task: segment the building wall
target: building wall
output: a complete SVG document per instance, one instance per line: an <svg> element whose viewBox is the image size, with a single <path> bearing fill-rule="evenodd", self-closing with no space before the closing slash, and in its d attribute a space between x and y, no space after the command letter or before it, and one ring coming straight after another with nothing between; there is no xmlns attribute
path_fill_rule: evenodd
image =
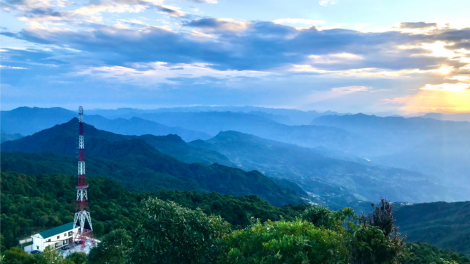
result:
<svg viewBox="0 0 470 264"><path fill-rule="evenodd" d="M36 234L32 236L33 242L32 246L32 250L35 250L44 251L44 239L38 234Z"/></svg>
<svg viewBox="0 0 470 264"><path fill-rule="evenodd" d="M52 236L47 238L43 238L38 234L36 234L32 236L33 242L32 250L35 250L44 251L46 247L51 246L54 248L58 248L62 246L66 245L77 235L79 228L77 227L78 228L68 230L68 231Z"/></svg>

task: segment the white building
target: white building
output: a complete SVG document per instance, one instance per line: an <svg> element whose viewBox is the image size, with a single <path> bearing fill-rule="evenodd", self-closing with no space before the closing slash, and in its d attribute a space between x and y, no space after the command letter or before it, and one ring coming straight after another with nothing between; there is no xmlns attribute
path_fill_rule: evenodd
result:
<svg viewBox="0 0 470 264"><path fill-rule="evenodd" d="M37 250L38 251L44 251L46 247L50 246L54 249L57 249L63 246L71 244L74 236L76 236L79 231L79 227L72 222L38 233L31 236L33 244L25 248L25 251L29 252Z"/></svg>

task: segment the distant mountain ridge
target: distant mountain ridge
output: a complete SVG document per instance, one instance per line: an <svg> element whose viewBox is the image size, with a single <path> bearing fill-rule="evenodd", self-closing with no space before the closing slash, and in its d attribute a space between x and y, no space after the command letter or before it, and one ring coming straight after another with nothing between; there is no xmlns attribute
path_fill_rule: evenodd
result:
<svg viewBox="0 0 470 264"><path fill-rule="evenodd" d="M2 131L1 132L0 139L1 137L0 143L2 142L14 140L18 139L24 136L21 136L23 135L17 133L13 134L8 134Z"/></svg>
<svg viewBox="0 0 470 264"><path fill-rule="evenodd" d="M470 122L443 121L426 118L379 117L358 114L356 115L332 116L323 116L314 120L312 124L328 126L343 129L351 133L360 134L378 143L370 144L366 143L362 149L357 150L356 154L368 158L372 163L411 170L434 176L446 187L453 190L457 200L470 200L470 178L467 177L470 170Z"/></svg>
<svg viewBox="0 0 470 264"><path fill-rule="evenodd" d="M306 147L317 147L321 146L336 150L340 149L347 152L359 148L370 140L366 138L334 127L305 125L299 126L292 126L281 124L263 116L253 114L232 112L165 112L163 113L153 113L137 114L139 118L145 119L160 123L169 126L177 126L192 130L196 130L204 132L212 136L216 136L219 132L231 130L253 135L272 140L288 143L295 144Z"/></svg>
<svg viewBox="0 0 470 264"><path fill-rule="evenodd" d="M178 127L170 127L151 121L142 119L137 117L133 117L129 119L117 118L119 119L109 119L96 115L85 116L87 123L92 125L99 129L110 131L114 133L126 135L136 135L138 136L147 134L158 135L163 135L176 134L186 141L190 141L198 139L207 139L211 137L208 134L194 130L190 130Z"/></svg>
<svg viewBox="0 0 470 264"><path fill-rule="evenodd" d="M55 108L37 108L21 107L8 111L1 111L2 129L7 133L19 133L23 135L30 135L58 124L64 123L77 116L77 113L69 110L57 107ZM85 119L87 123L93 125L97 128L124 135L142 135L147 134L160 135L177 134L185 140L190 141L198 139L207 139L211 137L207 134L202 132L190 130L178 127L170 127L147 120L134 117L127 119L120 118L116 119L109 119L96 115L85 115Z"/></svg>
<svg viewBox="0 0 470 264"><path fill-rule="evenodd" d="M258 170L272 177L288 179L297 183L306 191L318 196L327 198L331 202L335 202L344 205L357 200L378 200L382 196L395 201L412 201L416 202L435 201L452 198L449 192L435 183L433 177L406 170L373 165L344 160L335 157L331 153L316 149L305 148L290 144L273 141L234 131L225 131L206 141L197 140L189 143L191 145L214 150L224 155L241 168L248 170Z"/></svg>
<svg viewBox="0 0 470 264"><path fill-rule="evenodd" d="M91 110L91 113L113 118L135 116L142 114L169 112L226 112L245 113L263 116L282 124L291 125L308 125L313 119L322 115L326 115L339 114L339 113L330 111L320 112L312 110L308 111L303 111L294 109L278 108L273 108L250 106L193 106L191 107L182 107L162 108L145 110L130 108L119 108L115 110L107 110L101 109Z"/></svg>
<svg viewBox="0 0 470 264"><path fill-rule="evenodd" d="M300 203L304 201L297 193L290 189L278 185L267 177L256 171L246 172L242 170L215 164L208 166L199 163L187 164L164 154L137 137L121 135L97 129L85 123L84 127L85 137L85 153L88 159L105 159L101 162L109 167L108 171L118 162L119 166L114 169L123 171L116 176L112 171L106 175L96 175L121 178L121 182L130 185L137 185L145 189L145 185L137 176L151 183L167 184L167 188L172 186L176 189L204 191L214 191L225 194L240 195L255 194L275 205L281 205L291 203ZM72 157L76 155L76 148L78 120L75 118L64 124L55 126L32 135L13 141L1 143L2 157L2 169L6 170L10 169L18 172L36 175L30 171L22 170L34 170L35 159L41 164L49 164L54 161L49 159L47 155L33 156L25 159L25 154L5 153L9 152L44 153L55 153ZM76 174L76 162L72 162L69 168L73 168L73 174ZM96 171L101 171L100 162L95 161ZM154 190L153 186L148 186L146 190ZM66 158L55 157L60 160L68 159ZM25 166L25 162L33 165Z"/></svg>
<svg viewBox="0 0 470 264"><path fill-rule="evenodd" d="M294 126L282 124L283 116L277 116L275 111L271 109L274 114L270 113L252 111L247 113L243 112L223 112L219 111L207 112L174 112L149 112L144 110L126 109L120 117L126 119L115 119L111 120L98 116L86 116L87 122L99 128L118 133L136 135L151 134L156 135L177 134L187 141L198 139L207 139L222 131L233 130L273 140L309 147L324 147L334 150L340 150L354 155L355 151L366 144L376 147L380 145L360 135L350 133L345 130L332 127L304 125ZM2 111L2 124L17 132L28 135L54 125L66 122L76 115L74 112L60 108L45 109L41 108L28 108L24 107L8 111ZM305 114L303 111L282 109L278 111L286 111ZM115 113L115 110L102 111ZM252 110L259 108L248 108Z"/></svg>
<svg viewBox="0 0 470 264"><path fill-rule="evenodd" d="M426 118L430 118L438 120L457 121L465 121L470 122L470 113L427 113L421 117Z"/></svg>
<svg viewBox="0 0 470 264"><path fill-rule="evenodd" d="M353 115L331 115L318 117L311 122L311 125L334 127L359 135L366 137L381 144L372 144L368 143L364 148L356 150L358 154L367 155L368 157L387 154L404 149L406 147L418 144L430 138L438 136L444 136L459 131L470 131L470 122L464 122L442 121L432 119L417 117L412 118L394 117L380 117L372 115L358 114Z"/></svg>

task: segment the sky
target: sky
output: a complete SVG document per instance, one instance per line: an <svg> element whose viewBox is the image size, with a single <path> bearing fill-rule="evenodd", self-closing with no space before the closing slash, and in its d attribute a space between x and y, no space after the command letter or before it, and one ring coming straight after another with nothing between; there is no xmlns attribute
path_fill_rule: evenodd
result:
<svg viewBox="0 0 470 264"><path fill-rule="evenodd" d="M239 106L246 105L307 110L411 115L428 112L470 112L470 0L427 1L421 0L235 0L1 0L0 21L0 61L1 109L7 110L22 106L53 107L57 106L74 109L79 105L89 108L112 109L122 107L149 109L162 107L208 105L215 106Z"/></svg>

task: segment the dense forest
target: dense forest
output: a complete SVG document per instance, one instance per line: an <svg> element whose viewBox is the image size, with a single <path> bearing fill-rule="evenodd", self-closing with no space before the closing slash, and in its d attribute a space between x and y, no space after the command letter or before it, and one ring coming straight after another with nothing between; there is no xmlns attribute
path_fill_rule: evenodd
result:
<svg viewBox="0 0 470 264"><path fill-rule="evenodd" d="M204 213L220 215L235 228L242 228L250 224L251 217L259 218L263 221L269 219L278 220L282 217L290 220L298 216L307 206L303 204L278 207L272 206L267 202L254 195L238 197L230 195L223 195L214 192L210 193L184 192L161 190L153 193L131 192L126 190L116 182L106 178L92 177L87 179L90 185L89 192L90 207L95 234L99 237L116 229L122 229L131 230L138 216L138 208L141 201L149 197L155 197L167 201L174 201L190 209L200 208ZM60 175L42 175L35 177L17 173L7 172L2 172L1 183L2 190L1 197L1 210L2 232L7 248L17 245L17 238L73 221L73 214L75 207L75 191L76 177Z"/></svg>
<svg viewBox="0 0 470 264"><path fill-rule="evenodd" d="M320 206L303 205L276 207L253 195L240 197L210 193L167 191L148 193L137 193L128 191L112 180L98 177L90 178L90 206L96 236L103 241L87 256L76 253L64 259L51 250L31 257L16 246L18 237L59 225L72 220L74 205L74 185L77 178L63 175L41 175L36 177L12 172L1 172L2 195L2 258L4 263L49 263L52 258L58 263L205 263L396 263L470 263L470 259L461 254L438 249L428 244L416 243L406 243L395 230L391 205L384 199L371 215L356 216L353 210L347 209L334 212Z"/></svg>

